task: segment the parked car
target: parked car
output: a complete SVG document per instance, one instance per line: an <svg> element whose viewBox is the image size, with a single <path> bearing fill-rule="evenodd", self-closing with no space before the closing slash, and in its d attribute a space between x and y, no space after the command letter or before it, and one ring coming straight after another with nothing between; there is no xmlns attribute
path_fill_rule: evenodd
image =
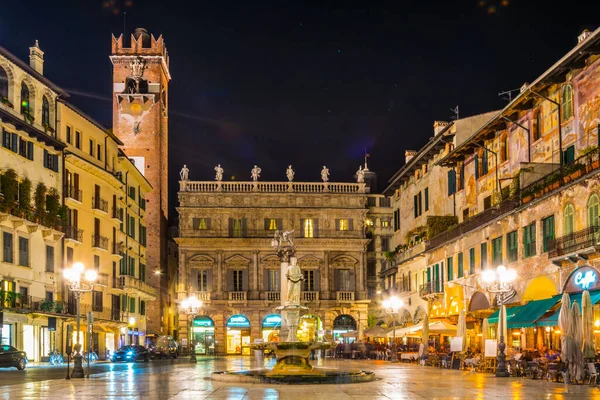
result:
<svg viewBox="0 0 600 400"><path fill-rule="evenodd" d="M144 346L138 345L126 345L113 352L110 358L111 362L117 362L121 361L130 362L141 361L148 362L150 358L149 351Z"/></svg>
<svg viewBox="0 0 600 400"><path fill-rule="evenodd" d="M178 357L178 345L176 341L170 336L161 336L157 338L156 344L150 346L149 350L152 358L167 358L171 357L176 358Z"/></svg>
<svg viewBox="0 0 600 400"><path fill-rule="evenodd" d="M0 345L0 367L14 367L20 370L24 370L28 361L27 358L26 352L18 350L14 347L9 345Z"/></svg>

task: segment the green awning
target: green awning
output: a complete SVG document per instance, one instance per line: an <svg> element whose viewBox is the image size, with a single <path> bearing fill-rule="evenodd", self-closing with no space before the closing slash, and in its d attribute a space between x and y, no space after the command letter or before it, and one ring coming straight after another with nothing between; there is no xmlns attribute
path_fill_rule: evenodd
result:
<svg viewBox="0 0 600 400"><path fill-rule="evenodd" d="M507 324L507 328L522 328L535 326L535 322L541 317L560 300L554 296L547 299L530 301L521 308Z"/></svg>
<svg viewBox="0 0 600 400"><path fill-rule="evenodd" d="M560 309L559 307L555 312L555 313L545 318L539 320L536 324L538 326L558 326L558 321ZM592 305L594 305L600 301L600 291L591 291L590 296ZM571 306L576 299L581 309L582 293L570 295ZM562 295L558 295L553 297L557 299L557 302L561 300Z"/></svg>
<svg viewBox="0 0 600 400"><path fill-rule="evenodd" d="M506 309L507 317L507 321L508 321L524 306L515 306ZM490 324L494 324L498 323L499 315L499 310L496 310L488 319L488 323Z"/></svg>

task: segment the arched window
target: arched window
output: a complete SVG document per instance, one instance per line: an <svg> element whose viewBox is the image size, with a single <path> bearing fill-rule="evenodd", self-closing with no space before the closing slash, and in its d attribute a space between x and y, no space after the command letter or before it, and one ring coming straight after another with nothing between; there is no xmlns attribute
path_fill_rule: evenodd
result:
<svg viewBox="0 0 600 400"><path fill-rule="evenodd" d="M563 222L563 227L564 231L563 234L566 235L572 234L574 231L574 208L571 204L567 204L564 209Z"/></svg>
<svg viewBox="0 0 600 400"><path fill-rule="evenodd" d="M541 108L541 106L534 112L533 141L535 141L541 138L543 119Z"/></svg>
<svg viewBox="0 0 600 400"><path fill-rule="evenodd" d="M573 116L573 90L572 85L568 84L563 87L561 103L562 116L562 120L565 121Z"/></svg>
<svg viewBox="0 0 600 400"><path fill-rule="evenodd" d="M29 90L27 86L24 82L22 82L21 89L21 113L24 114L30 114L30 94Z"/></svg>
<svg viewBox="0 0 600 400"><path fill-rule="evenodd" d="M46 127L50 127L50 106L48 100L46 96L43 96L42 101L42 125Z"/></svg>
<svg viewBox="0 0 600 400"><path fill-rule="evenodd" d="M588 226L596 226L600 225L598 220L599 214L599 208L600 200L598 194L593 194L589 199L587 205Z"/></svg>
<svg viewBox="0 0 600 400"><path fill-rule="evenodd" d="M6 72L1 66L0 69L0 102L4 99L8 100L8 77Z"/></svg>
<svg viewBox="0 0 600 400"><path fill-rule="evenodd" d="M500 161L501 163L507 160L508 158L508 137L507 133L505 133L500 136L500 141L499 145L500 149L499 154L500 152Z"/></svg>

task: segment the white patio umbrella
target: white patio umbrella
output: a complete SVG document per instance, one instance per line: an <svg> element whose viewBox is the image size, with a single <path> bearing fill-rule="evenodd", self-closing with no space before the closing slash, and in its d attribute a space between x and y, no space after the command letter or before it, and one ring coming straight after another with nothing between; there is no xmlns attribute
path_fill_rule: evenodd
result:
<svg viewBox="0 0 600 400"><path fill-rule="evenodd" d="M584 291L582 295L582 338L583 342L582 345L582 355L584 359L590 359L595 357L595 353L593 331L593 305L592 307L589 291Z"/></svg>
<svg viewBox="0 0 600 400"><path fill-rule="evenodd" d="M428 346L429 340L429 323L428 314L425 314L425 316L422 322L422 335L423 351L423 355L427 355L429 350L428 351L429 344Z"/></svg>
<svg viewBox="0 0 600 400"><path fill-rule="evenodd" d="M481 351L484 352L485 346L485 342L487 338L489 330L489 323L487 318L486 317L483 321L482 326L482 340Z"/></svg>
<svg viewBox="0 0 600 400"><path fill-rule="evenodd" d="M583 378L583 360L582 353L581 349L583 340L582 335L582 321L579 305L575 300L571 308L572 317L572 321L573 327L572 332L575 345L573 357L572 369L571 371L572 375L575 379L580 380Z"/></svg>
<svg viewBox="0 0 600 400"><path fill-rule="evenodd" d="M464 309L460 311L458 320L457 331L457 337L461 337L462 341L461 352L464 352L466 349L466 336L467 332L466 323L466 315Z"/></svg>
<svg viewBox="0 0 600 400"><path fill-rule="evenodd" d="M498 335L497 334L498 338L498 345L500 342L500 336L501 334L505 344L507 344L509 340L508 337L507 322L506 309L505 305L501 305L498 321L498 331L497 329Z"/></svg>
<svg viewBox="0 0 600 400"><path fill-rule="evenodd" d="M561 332L561 357L562 361L568 364L569 369L569 373L572 377L572 365L575 360L574 357L575 343L573 337L573 324L572 326L573 319L570 307L570 296L565 292L562 297L558 321ZM566 376L565 383L569 383L570 379Z"/></svg>

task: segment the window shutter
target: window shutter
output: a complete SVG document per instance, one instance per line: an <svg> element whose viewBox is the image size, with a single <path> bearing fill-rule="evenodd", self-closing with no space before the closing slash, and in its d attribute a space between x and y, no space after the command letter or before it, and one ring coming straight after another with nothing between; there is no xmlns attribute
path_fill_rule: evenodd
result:
<svg viewBox="0 0 600 400"><path fill-rule="evenodd" d="M213 292L212 281L212 269L208 269L207 272L207 291L211 292L212 290Z"/></svg>
<svg viewBox="0 0 600 400"><path fill-rule="evenodd" d="M268 218L264 218L264 230L269 230L270 224L270 219Z"/></svg>
<svg viewBox="0 0 600 400"><path fill-rule="evenodd" d="M301 237L305 237L305 219L300 219L300 235Z"/></svg>
<svg viewBox="0 0 600 400"><path fill-rule="evenodd" d="M249 289L248 277L249 273L247 272L250 270L246 269L241 271L242 275L242 291L248 291Z"/></svg>
<svg viewBox="0 0 600 400"><path fill-rule="evenodd" d="M228 225L229 237L233 237L233 218L228 218Z"/></svg>
<svg viewBox="0 0 600 400"><path fill-rule="evenodd" d="M340 219L335 219L335 227L336 231L339 231L340 229Z"/></svg>
<svg viewBox="0 0 600 400"><path fill-rule="evenodd" d="M414 217L417 218L418 216L418 211L417 196L415 195L413 196L414 204Z"/></svg>
<svg viewBox="0 0 600 400"><path fill-rule="evenodd" d="M263 291L270 291L269 283L271 270L267 269L264 269L263 272Z"/></svg>
<svg viewBox="0 0 600 400"><path fill-rule="evenodd" d="M197 269L193 269L190 274L191 283L190 285L195 292L196 290L196 292L200 290L198 283L198 278L199 272Z"/></svg>
<svg viewBox="0 0 600 400"><path fill-rule="evenodd" d="M314 218L316 219L313 219L313 229L314 235L312 235L316 238L319 237L318 230L318 219Z"/></svg>
<svg viewBox="0 0 600 400"><path fill-rule="evenodd" d="M353 219L349 219L349 230L352 231L354 230L353 225Z"/></svg>
<svg viewBox="0 0 600 400"><path fill-rule="evenodd" d="M47 168L48 166L48 162L47 164L48 158L48 152L45 148L44 150L43 155L43 166Z"/></svg>
<svg viewBox="0 0 600 400"><path fill-rule="evenodd" d="M247 220L246 218L242 218L242 237L247 237Z"/></svg>
<svg viewBox="0 0 600 400"><path fill-rule="evenodd" d="M206 221L206 229L211 229L211 218L207 218L205 219Z"/></svg>
<svg viewBox="0 0 600 400"><path fill-rule="evenodd" d="M27 158L30 160L34 160L34 146L33 142L28 142L27 145Z"/></svg>
<svg viewBox="0 0 600 400"><path fill-rule="evenodd" d="M12 138L11 143L12 151L16 153L18 152L18 136L15 132L11 134Z"/></svg>
<svg viewBox="0 0 600 400"><path fill-rule="evenodd" d="M193 230L198 230L199 228L200 222L200 218L193 218L192 221L192 226Z"/></svg>
<svg viewBox="0 0 600 400"><path fill-rule="evenodd" d="M349 286L348 286L350 291L354 291L356 290L355 277L355 273L354 269L350 269L349 274Z"/></svg>
<svg viewBox="0 0 600 400"><path fill-rule="evenodd" d="M229 292L233 291L233 271L232 269L228 269L227 272L227 283L226 287Z"/></svg>
<svg viewBox="0 0 600 400"><path fill-rule="evenodd" d="M52 168L54 172L58 172L59 166L58 155L52 155L52 161L53 163Z"/></svg>
<svg viewBox="0 0 600 400"><path fill-rule="evenodd" d="M338 291L340 287L340 274L339 269L335 269L333 270L334 274L334 291Z"/></svg>
<svg viewBox="0 0 600 400"><path fill-rule="evenodd" d="M476 154L474 158L475 177L477 180L479 177L479 164L478 155Z"/></svg>
<svg viewBox="0 0 600 400"><path fill-rule="evenodd" d="M320 291L320 271L318 270L313 270L314 287L314 291Z"/></svg>

